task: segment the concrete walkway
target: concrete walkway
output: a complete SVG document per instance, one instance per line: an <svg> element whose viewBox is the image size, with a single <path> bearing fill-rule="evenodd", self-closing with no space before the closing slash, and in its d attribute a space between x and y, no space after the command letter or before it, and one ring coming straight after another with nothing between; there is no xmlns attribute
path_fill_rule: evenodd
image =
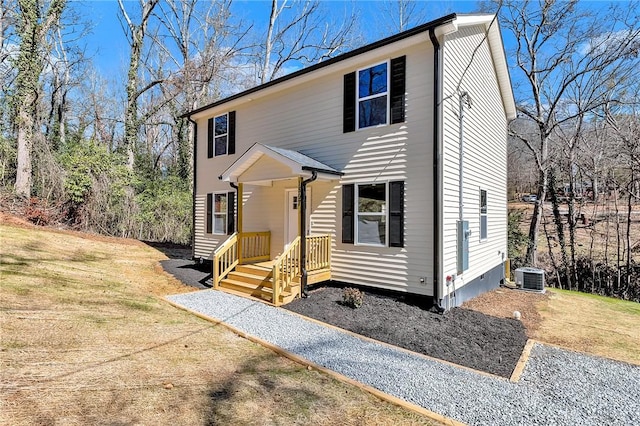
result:
<svg viewBox="0 0 640 426"><path fill-rule="evenodd" d="M514 383L500 377L483 374L357 337L352 334L321 325L279 308L214 290L204 290L196 292L166 297L173 304L201 314L228 325L234 329L365 385L433 412L464 423L482 425L526 425L530 424L583 425L640 425L640 367L539 344L533 346L529 360L518 382Z"/></svg>

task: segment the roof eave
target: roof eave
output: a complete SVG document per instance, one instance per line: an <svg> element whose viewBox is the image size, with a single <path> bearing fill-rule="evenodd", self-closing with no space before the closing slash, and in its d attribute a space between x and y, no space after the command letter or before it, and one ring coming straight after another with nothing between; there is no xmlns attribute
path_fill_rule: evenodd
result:
<svg viewBox="0 0 640 426"><path fill-rule="evenodd" d="M451 22L455 20L457 15L453 13L408 30L342 54L319 63L297 71L266 83L225 98L180 115L180 118L187 118L204 111L243 97L296 78L306 74L348 59L371 51L430 30Z"/></svg>

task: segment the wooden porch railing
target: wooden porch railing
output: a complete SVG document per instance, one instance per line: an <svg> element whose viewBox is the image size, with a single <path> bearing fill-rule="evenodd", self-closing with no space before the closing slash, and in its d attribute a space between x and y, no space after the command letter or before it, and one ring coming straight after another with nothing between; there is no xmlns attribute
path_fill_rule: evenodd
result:
<svg viewBox="0 0 640 426"><path fill-rule="evenodd" d="M238 251L238 241L239 241L237 233L234 233L221 245L214 251L213 258L213 288L217 289L220 281L239 264Z"/></svg>
<svg viewBox="0 0 640 426"><path fill-rule="evenodd" d="M270 231L265 231L263 232L244 232L240 234L240 241L239 250L241 254L239 258L239 263L242 264L265 261L270 261L270 255L271 235Z"/></svg>
<svg viewBox="0 0 640 426"><path fill-rule="evenodd" d="M273 286L273 298L272 303L277 306L280 305L280 295L286 288L290 286L296 276L297 277L300 273L300 237L296 237L286 250L277 258L272 268Z"/></svg>
<svg viewBox="0 0 640 426"><path fill-rule="evenodd" d="M306 237L306 268L308 272L321 269L326 269L330 268L331 248L331 235L315 235Z"/></svg>

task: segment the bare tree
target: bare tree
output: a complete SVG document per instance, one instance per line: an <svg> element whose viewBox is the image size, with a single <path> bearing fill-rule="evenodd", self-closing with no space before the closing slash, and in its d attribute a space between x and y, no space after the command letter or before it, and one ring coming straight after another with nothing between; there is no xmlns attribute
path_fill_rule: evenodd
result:
<svg viewBox="0 0 640 426"><path fill-rule="evenodd" d="M386 0L381 3L378 9L377 16L377 27L382 30L383 35L390 35L402 32L423 23L427 21L427 10L425 6L428 3L412 0Z"/></svg>
<svg viewBox="0 0 640 426"><path fill-rule="evenodd" d="M185 111L192 110L206 102L216 99L227 90L227 85L235 87L239 83L233 76L233 69L244 66L240 59L242 52L249 47L244 43L251 26L246 26L240 21L231 21L231 0L211 2L167 0L161 3L155 15L167 33L163 37L154 40L154 45L163 59L163 67L176 70L172 77L166 80L163 95L170 99L163 113L165 122L170 123L171 129L157 150L155 163L158 164L161 156L168 152L175 154L166 156L177 161L178 176L186 180L191 179L192 149L192 129L185 120L179 118Z"/></svg>
<svg viewBox="0 0 640 426"><path fill-rule="evenodd" d="M538 202L535 206L530 226L526 262L533 265L537 264L537 243L544 201L547 197L550 160L549 145L552 137L559 127L602 106L607 100L607 83L615 84L628 75L632 62L627 60L636 51L640 29L638 25L637 8L620 8L615 5L605 12L579 7L577 0L566 2L553 0L535 1L508 1L503 2L501 18L503 26L513 34L516 44L514 55L517 70L522 75L521 84L515 86L515 94L519 97L518 112L536 124L538 137L534 140L524 137L512 128L510 133L524 142L533 154L538 171ZM567 97L578 86L590 89L583 102L566 107Z"/></svg>
<svg viewBox="0 0 640 426"><path fill-rule="evenodd" d="M319 0L272 0L270 14L263 46L259 50L257 57L261 60L261 67L258 75L260 84L265 83L281 75L286 65L296 63L304 65L320 62L325 59L339 54L353 42L355 24L357 20L354 12L346 13L341 25L331 21Z"/></svg>
<svg viewBox="0 0 640 426"><path fill-rule="evenodd" d="M47 42L47 36L52 29L57 26L66 4L65 0L51 0L46 10L42 9L41 1L36 0L18 0L17 34L20 40L18 57L16 62L17 74L15 83L14 106L16 111L15 116L17 132L17 167L15 189L17 195L30 198L32 182L32 149L34 140L36 108L39 91L39 82L44 66L44 59L48 54L50 47Z"/></svg>
<svg viewBox="0 0 640 426"><path fill-rule="evenodd" d="M157 5L160 0L140 0L139 5L141 13L140 22L134 23L126 9L123 0L118 0L121 16L124 22L120 21L127 36L130 48L130 56L127 77L126 94L127 92L127 105L125 113L125 143L128 159L127 164L130 170L133 170L135 158L135 149L139 134L140 121L138 115L138 99L147 90L160 83L159 80L152 81L143 87L140 87L140 79L139 70L143 53L144 43L147 32L148 22L152 15L153 10Z"/></svg>

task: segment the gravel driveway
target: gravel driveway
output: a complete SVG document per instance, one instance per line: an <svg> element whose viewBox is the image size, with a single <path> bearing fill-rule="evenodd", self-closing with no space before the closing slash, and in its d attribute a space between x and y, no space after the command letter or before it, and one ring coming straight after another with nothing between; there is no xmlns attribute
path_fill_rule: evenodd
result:
<svg viewBox="0 0 640 426"><path fill-rule="evenodd" d="M527 425L531 424L582 425L640 425L640 367L538 344L533 347L528 363L518 383L512 383L505 379L487 376L372 342L304 319L285 310L217 291L204 290L196 292L166 297L172 302L224 322L246 333L271 343L322 366L387 393L459 421L475 425Z"/></svg>

